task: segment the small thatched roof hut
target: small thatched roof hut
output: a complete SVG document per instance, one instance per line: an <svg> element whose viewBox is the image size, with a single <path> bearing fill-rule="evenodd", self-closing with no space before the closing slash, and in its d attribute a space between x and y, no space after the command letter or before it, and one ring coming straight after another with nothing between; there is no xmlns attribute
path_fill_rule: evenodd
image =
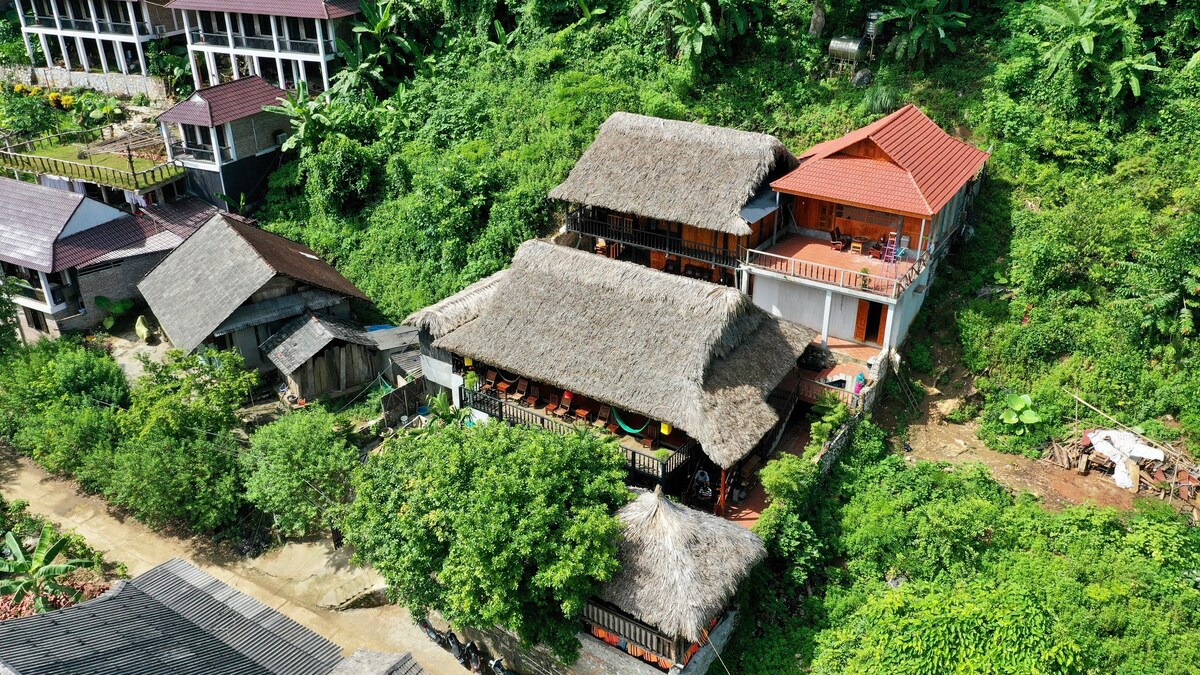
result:
<svg viewBox="0 0 1200 675"><path fill-rule="evenodd" d="M632 616L672 636L682 636L693 642L701 641L701 632L728 603L749 571L767 555L761 538L748 529L718 517L683 506L667 499L657 487L654 492L646 492L617 512L624 527L618 553L620 569L614 578L601 587L599 597Z"/></svg>
<svg viewBox="0 0 1200 675"><path fill-rule="evenodd" d="M793 367L816 333L810 329L773 318L737 290L535 240L522 244L510 268L406 319L432 335L435 346L677 427L702 444L707 456L727 468L746 456L780 418L766 398Z"/></svg>
<svg viewBox="0 0 1200 675"><path fill-rule="evenodd" d="M573 168L566 180L551 191L549 197L741 236L751 234L750 225L740 210L771 180L798 166L796 158L774 136L719 127L618 112L602 123L598 136Z"/></svg>

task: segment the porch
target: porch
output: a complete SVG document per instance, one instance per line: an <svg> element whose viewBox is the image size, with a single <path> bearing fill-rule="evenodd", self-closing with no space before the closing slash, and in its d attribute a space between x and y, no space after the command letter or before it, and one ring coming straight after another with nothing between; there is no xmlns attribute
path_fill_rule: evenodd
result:
<svg viewBox="0 0 1200 675"><path fill-rule="evenodd" d="M586 632L593 637L609 645L664 671L676 666L684 666L709 640L703 640L698 643L690 643L679 637L672 638L656 628L634 618L617 608L593 597L585 606L582 617ZM707 630L711 634L725 617L724 612L713 620Z"/></svg>
<svg viewBox="0 0 1200 675"><path fill-rule="evenodd" d="M714 244L687 238L679 234L658 231L656 227L647 228L639 223L639 219L629 215L583 207L567 214L566 229L579 234L660 253L682 259L681 267L689 262L696 262L732 270L737 267L738 261L736 249L730 249ZM720 236L713 232L714 239Z"/></svg>
<svg viewBox="0 0 1200 675"><path fill-rule="evenodd" d="M911 250L903 251L894 262L885 261L882 243L875 240L856 241L838 251L833 240L802 234L790 234L775 245L762 250L754 249L746 251L746 262L749 267L797 279L802 279L840 288L855 290L891 298L897 298L919 274L926 262L926 256L916 257L916 252Z"/></svg>
<svg viewBox="0 0 1200 675"><path fill-rule="evenodd" d="M464 386L460 390L460 404L503 422L547 429L565 435L583 430L615 437L625 457L631 482L647 485L661 485L665 488L679 488L688 474L686 469L692 465L697 446L686 434L674 428L667 434L659 433L662 424L632 413L617 411L613 407L576 394L571 395L569 404L562 404L564 391L547 385L531 384L523 378L513 378L513 382L506 382L498 372L496 382L490 386L486 381L474 388Z"/></svg>

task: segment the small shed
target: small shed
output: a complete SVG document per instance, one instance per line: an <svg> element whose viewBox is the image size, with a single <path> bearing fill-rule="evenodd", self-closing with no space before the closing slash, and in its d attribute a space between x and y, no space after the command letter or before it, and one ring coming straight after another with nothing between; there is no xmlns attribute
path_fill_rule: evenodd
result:
<svg viewBox="0 0 1200 675"><path fill-rule="evenodd" d="M370 337L375 341L379 354L379 367L390 383L398 387L423 375L420 360L419 330L411 326L373 326L368 329Z"/></svg>
<svg viewBox="0 0 1200 675"><path fill-rule="evenodd" d="M284 377L288 392L296 397L311 400L341 395L366 386L375 379L378 372L378 356L375 342L367 331L348 322L319 314L308 314L297 318L283 326L277 333L260 345L262 351Z"/></svg>

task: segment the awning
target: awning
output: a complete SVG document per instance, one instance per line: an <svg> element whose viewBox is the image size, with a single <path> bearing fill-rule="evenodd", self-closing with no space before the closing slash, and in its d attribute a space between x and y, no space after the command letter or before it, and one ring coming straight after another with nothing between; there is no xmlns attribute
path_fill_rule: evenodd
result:
<svg viewBox="0 0 1200 675"><path fill-rule="evenodd" d="M213 331L213 335L218 337L244 329L296 316L308 310L314 311L333 306L342 301L342 297L332 292L321 290L310 290L240 307L233 312L217 329Z"/></svg>
<svg viewBox="0 0 1200 675"><path fill-rule="evenodd" d="M740 212L741 217L748 223L755 223L778 209L777 198L777 194L769 188L765 188L757 194L743 207Z"/></svg>

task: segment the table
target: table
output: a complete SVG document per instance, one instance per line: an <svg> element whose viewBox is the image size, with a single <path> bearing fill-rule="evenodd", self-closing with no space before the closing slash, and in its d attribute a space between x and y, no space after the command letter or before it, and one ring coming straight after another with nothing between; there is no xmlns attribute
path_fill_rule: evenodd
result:
<svg viewBox="0 0 1200 675"><path fill-rule="evenodd" d="M500 393L500 398L503 400L507 400L508 392L511 386L511 383L504 381L500 381L496 386L497 391Z"/></svg>
<svg viewBox="0 0 1200 675"><path fill-rule="evenodd" d="M586 422L589 421L591 413L590 409L584 408L575 408L574 413L577 419L580 419Z"/></svg>
<svg viewBox="0 0 1200 675"><path fill-rule="evenodd" d="M852 236L852 242L850 248L851 253L863 254L863 246L871 240L865 236Z"/></svg>

